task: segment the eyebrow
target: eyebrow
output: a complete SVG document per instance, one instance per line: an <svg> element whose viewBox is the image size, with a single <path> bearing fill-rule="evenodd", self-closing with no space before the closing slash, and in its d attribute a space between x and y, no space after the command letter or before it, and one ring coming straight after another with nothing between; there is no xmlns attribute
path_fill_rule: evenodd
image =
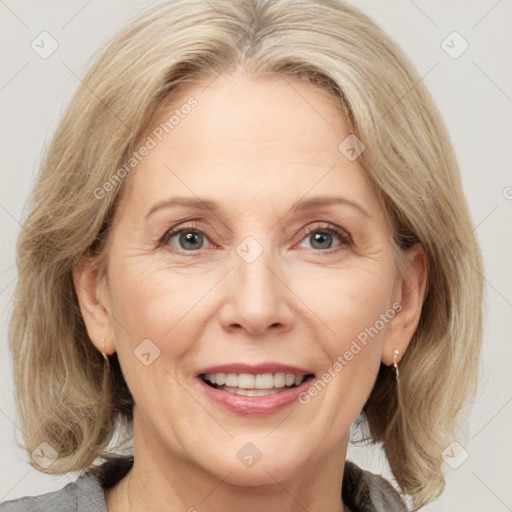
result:
<svg viewBox="0 0 512 512"><path fill-rule="evenodd" d="M319 196L306 200L300 200L295 203L294 204L291 209L292 212L300 211L317 207L324 206L329 206L337 204L345 204L350 206L358 210L367 217L372 217L368 212L363 206L356 202L342 196Z"/></svg>
<svg viewBox="0 0 512 512"><path fill-rule="evenodd" d="M150 209L146 215L147 218L157 211L163 209L175 206L184 206L200 210L208 210L215 214L221 213L222 207L216 202L212 200L187 197L182 197L176 196L161 201L157 203ZM320 196L304 200L299 200L293 204L290 210L292 212L297 212L324 206L329 206L339 204L345 204L356 209L367 217L372 217L363 206L356 202L341 196Z"/></svg>

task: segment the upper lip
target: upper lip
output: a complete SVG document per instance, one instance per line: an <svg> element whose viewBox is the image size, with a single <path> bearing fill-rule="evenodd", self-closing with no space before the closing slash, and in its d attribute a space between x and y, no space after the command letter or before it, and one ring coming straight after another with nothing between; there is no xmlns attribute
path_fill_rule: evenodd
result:
<svg viewBox="0 0 512 512"><path fill-rule="evenodd" d="M308 369L277 362L267 362L253 365L242 363L233 363L218 365L202 368L197 372L197 376L203 375L209 373L234 373L239 374L244 373L258 375L272 373L272 374L281 373L292 374L296 376L303 376L315 373Z"/></svg>

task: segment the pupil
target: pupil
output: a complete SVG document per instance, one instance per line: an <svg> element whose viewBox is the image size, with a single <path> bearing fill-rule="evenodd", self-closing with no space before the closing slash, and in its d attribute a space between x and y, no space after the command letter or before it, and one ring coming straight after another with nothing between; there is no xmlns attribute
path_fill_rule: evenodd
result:
<svg viewBox="0 0 512 512"><path fill-rule="evenodd" d="M329 248L331 244L329 243L327 247L323 246L317 247L315 247L315 244L325 242L325 241L332 242L332 235L325 233L317 232L317 233L313 235L313 247L318 248Z"/></svg>
<svg viewBox="0 0 512 512"><path fill-rule="evenodd" d="M184 249L196 249L202 247L202 238L200 233L190 232L183 232L180 237L180 243ZM199 244L197 243L199 239Z"/></svg>

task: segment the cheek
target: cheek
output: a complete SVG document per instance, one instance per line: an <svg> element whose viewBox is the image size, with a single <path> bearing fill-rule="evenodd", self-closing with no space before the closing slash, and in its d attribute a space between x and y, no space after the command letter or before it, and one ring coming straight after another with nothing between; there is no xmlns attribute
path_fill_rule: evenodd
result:
<svg viewBox="0 0 512 512"><path fill-rule="evenodd" d="M163 418L154 419L155 423L165 425L169 432L177 428L173 419L173 410L192 418L197 416L197 403L188 399L188 394L183 392L183 377L192 371L189 361L202 327L198 312L200 308L193 308L212 285L204 275L196 277L182 275L179 271L170 271L146 264L149 258L143 258L138 261L134 258L128 258L114 270L109 273L109 287L117 352L125 379L135 401L146 417L151 417L165 405L165 410L170 413ZM165 388L165 399L161 393Z"/></svg>
<svg viewBox="0 0 512 512"><path fill-rule="evenodd" d="M133 350L142 340L149 338L165 348L166 353L176 358L188 349L194 338L207 325L203 325L221 305L216 302L215 295L221 290L212 290L223 273L206 267L197 267L193 273L186 269L160 267L150 263L148 256L120 258L109 274L110 302L114 319L113 323L119 350L123 351L127 345ZM305 322L314 343L321 345L322 352L332 358L349 349L351 341L357 339L364 342L365 334L390 307L393 285L392 261L382 260L360 259L338 268L306 267L292 264L281 270L293 293L285 293L281 298L294 312L295 329Z"/></svg>
<svg viewBox="0 0 512 512"><path fill-rule="evenodd" d="M296 282L296 288L300 297L307 297L307 307L317 313L325 328L327 335L324 340L324 350L333 357L350 348L351 341L358 340L363 344L370 328L373 335L372 338L380 338L380 334L384 331L387 324L378 320L390 310L393 293L394 278L392 262L363 262L339 269L298 278ZM371 329L376 324L378 333Z"/></svg>
<svg viewBox="0 0 512 512"><path fill-rule="evenodd" d="M203 274L202 278L182 274L178 271L172 271L155 268L143 261L137 262L132 260L118 266L124 270L112 272L110 282L110 302L114 319L113 323L116 339L116 348L120 354L129 350L133 351L144 339L150 339L173 358L178 358L189 348L191 337L182 331L191 325L190 319L194 317L194 307L211 286Z"/></svg>
<svg viewBox="0 0 512 512"><path fill-rule="evenodd" d="M321 430L327 425L336 425L335 432L346 430L360 412L370 393L379 370L381 359L382 341L389 323L396 314L392 304L394 277L392 260L390 265L374 262L374 264L356 265L342 269L336 275L322 276L317 274L316 279L304 279L299 295L308 297L308 306L317 313L326 328L321 330L326 334L315 340L322 352L321 371L316 376L318 382L314 389L310 388L307 395L302 397L302 404L310 404L317 412L314 416L319 420L314 427ZM325 436L335 435L326 431Z"/></svg>

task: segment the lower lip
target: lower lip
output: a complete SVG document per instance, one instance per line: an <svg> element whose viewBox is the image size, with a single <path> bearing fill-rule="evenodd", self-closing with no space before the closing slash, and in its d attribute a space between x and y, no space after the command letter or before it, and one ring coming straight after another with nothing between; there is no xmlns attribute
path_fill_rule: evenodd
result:
<svg viewBox="0 0 512 512"><path fill-rule="evenodd" d="M239 415L252 416L262 416L274 414L295 402L298 402L298 396L307 389L313 380L313 378L309 378L296 387L270 395L253 397L232 393L214 388L205 383L199 376L197 379L206 395L215 402L226 409Z"/></svg>

